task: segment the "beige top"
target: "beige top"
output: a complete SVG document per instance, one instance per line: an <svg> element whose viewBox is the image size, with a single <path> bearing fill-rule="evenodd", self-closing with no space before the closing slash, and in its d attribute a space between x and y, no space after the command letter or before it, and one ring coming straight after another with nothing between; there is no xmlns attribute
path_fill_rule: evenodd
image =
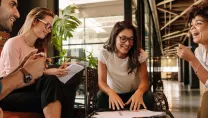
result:
<svg viewBox="0 0 208 118"><path fill-rule="evenodd" d="M5 44L1 53L0 62L0 77L2 77L9 74L10 73L18 67L21 63L27 54L28 55L32 50L36 49L33 47L29 47L25 42L22 36L20 35L9 39L8 40Z"/></svg>
<svg viewBox="0 0 208 118"><path fill-rule="evenodd" d="M98 58L98 60L102 62L102 63L106 65L107 69L107 83L111 89L112 89L117 93L125 93L130 92L137 89L139 84L139 79L135 74L135 73L128 74L128 65L129 57L127 57L124 59L118 58L115 53L112 53L106 50L107 49L102 49ZM143 49L140 55L140 57L138 57L139 62L141 63L145 61L146 61L147 56Z"/></svg>

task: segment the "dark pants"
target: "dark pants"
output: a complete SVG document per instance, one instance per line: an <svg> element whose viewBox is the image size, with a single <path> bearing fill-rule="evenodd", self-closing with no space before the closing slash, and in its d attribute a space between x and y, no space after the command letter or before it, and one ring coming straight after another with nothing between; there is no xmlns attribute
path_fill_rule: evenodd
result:
<svg viewBox="0 0 208 118"><path fill-rule="evenodd" d="M108 95L103 92L100 90L97 95L97 109L105 109L109 110L109 99ZM150 91L146 91L148 92L144 93L143 98L145 104L147 108L147 109L152 110L153 106L153 101L154 101L152 92ZM118 94L124 103L126 103L134 93L136 91L122 94ZM130 104L126 106L125 105L125 109L129 109L130 108ZM142 104L140 107L141 108L143 108Z"/></svg>
<svg viewBox="0 0 208 118"><path fill-rule="evenodd" d="M50 103L55 101L56 100L60 101L62 105L62 117L65 118L71 118L73 112L74 102L76 94L76 90L81 81L83 71L81 71L71 78L67 83L63 84L63 83L59 81L57 77L53 75L45 75L40 78L35 84L16 90L11 93L2 100L0 102L0 106L3 110L21 112L38 112L42 113L44 107L45 107Z"/></svg>

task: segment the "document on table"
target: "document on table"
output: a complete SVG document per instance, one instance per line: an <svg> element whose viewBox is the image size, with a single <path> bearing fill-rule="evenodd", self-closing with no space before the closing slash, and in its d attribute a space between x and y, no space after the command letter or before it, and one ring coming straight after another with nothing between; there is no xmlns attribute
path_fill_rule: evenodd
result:
<svg viewBox="0 0 208 118"><path fill-rule="evenodd" d="M60 77L59 78L60 81L65 84L68 80L69 80L77 73L84 69L84 67L78 64L72 64L68 66L67 69L69 69L68 74L66 76Z"/></svg>
<svg viewBox="0 0 208 118"><path fill-rule="evenodd" d="M100 112L95 112L98 114L96 115L91 116L94 118L112 118L113 115L113 118L126 118L141 117L147 117L160 116L164 116L167 114L164 112L159 112L151 111L143 109L141 110L137 111L139 112L126 110L120 111L108 111Z"/></svg>

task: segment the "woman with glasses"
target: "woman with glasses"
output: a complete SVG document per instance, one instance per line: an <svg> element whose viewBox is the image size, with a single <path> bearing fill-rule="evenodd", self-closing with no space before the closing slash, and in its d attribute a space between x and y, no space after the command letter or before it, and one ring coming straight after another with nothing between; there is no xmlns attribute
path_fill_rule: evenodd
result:
<svg viewBox="0 0 208 118"><path fill-rule="evenodd" d="M136 29L130 22L125 21L121 21L116 23L113 28L108 41L104 44L103 48L100 53L98 60L98 82L100 90L97 95L98 100L97 101L97 107L100 109L108 109L119 110L125 108L136 111L140 109L140 104L144 108L151 109L153 102L153 97L151 92L147 92L148 90L148 79L146 61L147 56L145 52L140 47Z"/></svg>
<svg viewBox="0 0 208 118"><path fill-rule="evenodd" d="M63 65L58 68L54 68L46 69L43 76L32 84L30 78L25 82L31 85L14 91L10 94L4 99L0 101L1 108L4 110L14 111L35 112L43 112L46 118L58 118L62 117L67 118L72 117L72 111L74 103L75 93L70 92L73 90L76 90L76 86L80 83L73 83L73 85L70 85L71 83L64 84L59 81L57 77L63 76L67 74L68 70L69 69L65 69L67 65ZM54 16L53 12L46 8L37 7L31 10L27 16L25 22L19 32L17 36L10 39L5 44L1 54L0 63L0 77L5 76L9 74L20 65L23 60L27 54L36 49L45 49L51 38L52 24ZM80 77L80 74L73 76L76 77Z"/></svg>
<svg viewBox="0 0 208 118"><path fill-rule="evenodd" d="M192 52L192 51L185 46L181 44L179 44L179 48L177 50L177 55L181 58L189 62L190 66L191 65L199 79L205 86L207 89L208 87L208 56L207 52L208 48L208 35L207 37L208 31L208 6L206 5L201 5L199 6L193 6L188 15L188 23L190 27L189 31L192 37L194 43L201 44L195 50L195 56ZM202 101L201 103L201 107L198 113L198 118L208 118L208 111L207 113L208 105L208 92L205 92L203 95ZM206 2L206 1L207 0L203 1Z"/></svg>

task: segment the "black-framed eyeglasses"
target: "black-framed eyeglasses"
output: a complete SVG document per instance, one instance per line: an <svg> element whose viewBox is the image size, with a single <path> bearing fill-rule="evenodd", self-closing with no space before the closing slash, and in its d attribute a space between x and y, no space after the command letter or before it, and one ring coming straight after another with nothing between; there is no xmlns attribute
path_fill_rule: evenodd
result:
<svg viewBox="0 0 208 118"><path fill-rule="evenodd" d="M39 19L38 20L45 24L45 28L48 29L52 30L52 25L49 23L43 20Z"/></svg>
<svg viewBox="0 0 208 118"><path fill-rule="evenodd" d="M134 40L133 41L133 37L127 38L129 37L123 36L119 36L118 34L119 39L120 37L120 42L123 43L124 43L128 40L130 44L133 44Z"/></svg>

